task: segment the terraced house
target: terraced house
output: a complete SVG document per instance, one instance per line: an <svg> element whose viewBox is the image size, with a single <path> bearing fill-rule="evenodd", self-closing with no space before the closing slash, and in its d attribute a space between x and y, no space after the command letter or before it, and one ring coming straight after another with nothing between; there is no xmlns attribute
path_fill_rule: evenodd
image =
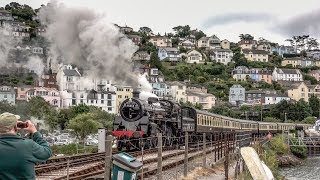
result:
<svg viewBox="0 0 320 180"><path fill-rule="evenodd" d="M270 84L272 83L272 71L267 69L256 68L252 68L250 69L244 66L238 66L232 71L232 75L235 80L242 81L246 81L249 79L250 79L254 81L263 81Z"/></svg>
<svg viewBox="0 0 320 180"><path fill-rule="evenodd" d="M242 49L242 52L246 58L250 61L267 62L269 61L269 52L264 50L250 49Z"/></svg>
<svg viewBox="0 0 320 180"><path fill-rule="evenodd" d="M283 61L281 63L282 66L287 66L289 65L293 67L303 67L314 66L318 66L320 65L320 61L319 61L315 59L299 57L295 57L293 58L287 58L283 59Z"/></svg>
<svg viewBox="0 0 320 180"><path fill-rule="evenodd" d="M203 87L188 87L187 92L187 101L192 102L190 103L195 104L197 103L202 105L204 107L202 108L206 110L210 109L215 106L215 102L216 100L215 96L207 92L207 89Z"/></svg>
<svg viewBox="0 0 320 180"><path fill-rule="evenodd" d="M272 74L272 80L275 81L303 81L303 80L302 71L301 73L300 69L291 69L279 68L275 68Z"/></svg>

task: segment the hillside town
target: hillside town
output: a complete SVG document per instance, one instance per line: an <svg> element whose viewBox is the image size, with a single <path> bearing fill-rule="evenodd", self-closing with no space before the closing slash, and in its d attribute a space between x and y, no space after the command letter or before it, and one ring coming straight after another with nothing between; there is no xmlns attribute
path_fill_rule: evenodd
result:
<svg viewBox="0 0 320 180"><path fill-rule="evenodd" d="M17 0L17 2L0 1L0 160L0 178L51 179L237 179L284 179L289 178L318 179L317 166L320 160L312 157L320 155L320 62L319 25L320 11L309 1L300 7L300 3L279 1L276 8L272 1L256 3L203 1L204 7L196 9L193 4L180 1L161 2L166 5L164 12L157 11L152 1L121 2L52 0L27 1Z"/></svg>
<svg viewBox="0 0 320 180"><path fill-rule="evenodd" d="M320 79L320 52L317 40L307 35L295 36L287 40L290 45L284 45L269 41L261 37L257 39L251 34L240 34L238 42L233 42L213 34L206 34L198 29L191 29L189 25L173 27L174 33L166 33L162 35L153 31L148 27L142 27L134 29L127 25L114 24L115 27L138 47L136 51L132 56L132 71L145 75L152 88L152 93L160 98L172 100L178 103L187 104L205 110L211 110L218 106L227 105L234 108L244 106L266 106L278 104L284 100L290 102L297 102L301 100L308 102L311 96L320 97L320 87L318 83ZM94 78L86 76L79 67L71 64L54 64L50 55L50 43L45 40L46 27L41 25L37 20L36 10L31 13L32 19L27 20L12 14L13 10L18 5L14 3L0 9L0 25L3 36L13 37L16 42L9 52L7 58L12 66L1 67L1 76L0 101L5 101L13 105L22 101L29 101L31 97L39 96L56 108L62 109L81 104L96 106L109 113L117 114L120 104L126 99L132 97L133 86L113 81L107 77ZM36 73L37 68L33 69L28 67L18 66L30 55L39 57L44 63L43 71ZM25 80L18 80L17 74L24 74ZM18 7L23 9L29 7Z"/></svg>

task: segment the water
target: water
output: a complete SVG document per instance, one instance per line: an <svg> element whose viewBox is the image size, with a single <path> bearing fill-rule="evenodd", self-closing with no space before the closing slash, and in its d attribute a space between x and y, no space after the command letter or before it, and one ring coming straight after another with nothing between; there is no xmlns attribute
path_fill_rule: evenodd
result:
<svg viewBox="0 0 320 180"><path fill-rule="evenodd" d="M287 179L292 180L319 180L320 178L320 157L311 157L304 161L303 161L301 165L290 168L282 168L280 171L281 175L285 176Z"/></svg>

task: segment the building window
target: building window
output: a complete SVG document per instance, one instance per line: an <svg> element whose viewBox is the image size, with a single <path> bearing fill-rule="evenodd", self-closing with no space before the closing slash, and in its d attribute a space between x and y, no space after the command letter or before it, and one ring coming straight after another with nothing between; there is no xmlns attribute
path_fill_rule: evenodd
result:
<svg viewBox="0 0 320 180"><path fill-rule="evenodd" d="M111 94L108 94L108 99L112 99L112 98Z"/></svg>
<svg viewBox="0 0 320 180"><path fill-rule="evenodd" d="M5 93L4 96L5 100L7 97L7 95Z"/></svg>
<svg viewBox="0 0 320 180"><path fill-rule="evenodd" d="M112 106L112 102L110 101L108 101L107 105L110 106Z"/></svg>
<svg viewBox="0 0 320 180"><path fill-rule="evenodd" d="M104 100L101 100L101 104L104 104Z"/></svg>
<svg viewBox="0 0 320 180"><path fill-rule="evenodd" d="M112 111L112 108L110 107L108 107L108 111Z"/></svg>
<svg viewBox="0 0 320 180"><path fill-rule="evenodd" d="M104 99L104 94L101 94L101 99Z"/></svg>
<svg viewBox="0 0 320 180"><path fill-rule="evenodd" d="M125 96L126 100L128 97L129 96Z"/></svg>
<svg viewBox="0 0 320 180"><path fill-rule="evenodd" d="M118 95L118 98L122 98L122 95Z"/></svg>

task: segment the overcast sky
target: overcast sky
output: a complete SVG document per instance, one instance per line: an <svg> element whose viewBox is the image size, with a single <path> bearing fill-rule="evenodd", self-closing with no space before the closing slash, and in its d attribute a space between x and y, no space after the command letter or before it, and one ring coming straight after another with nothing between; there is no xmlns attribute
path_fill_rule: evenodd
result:
<svg viewBox="0 0 320 180"><path fill-rule="evenodd" d="M293 35L308 34L319 39L320 35L320 4L319 0L307 0L303 1L289 0L214 0L200 0L196 1L186 0L114 0L59 0L69 6L77 6L90 8L95 10L99 13L105 13L111 21L120 25L127 25L132 27L136 30L142 26L148 26L156 33L172 32L172 27L179 25L189 25L193 28L197 28L202 30L208 35L216 34L221 39L227 39L235 42L239 40L239 34L244 33L250 33L257 39L260 37L276 42L283 43L285 39ZM50 0L16 0L17 3L30 5L34 8L38 8L42 4L46 4ZM0 6L10 3L13 0L0 0Z"/></svg>

